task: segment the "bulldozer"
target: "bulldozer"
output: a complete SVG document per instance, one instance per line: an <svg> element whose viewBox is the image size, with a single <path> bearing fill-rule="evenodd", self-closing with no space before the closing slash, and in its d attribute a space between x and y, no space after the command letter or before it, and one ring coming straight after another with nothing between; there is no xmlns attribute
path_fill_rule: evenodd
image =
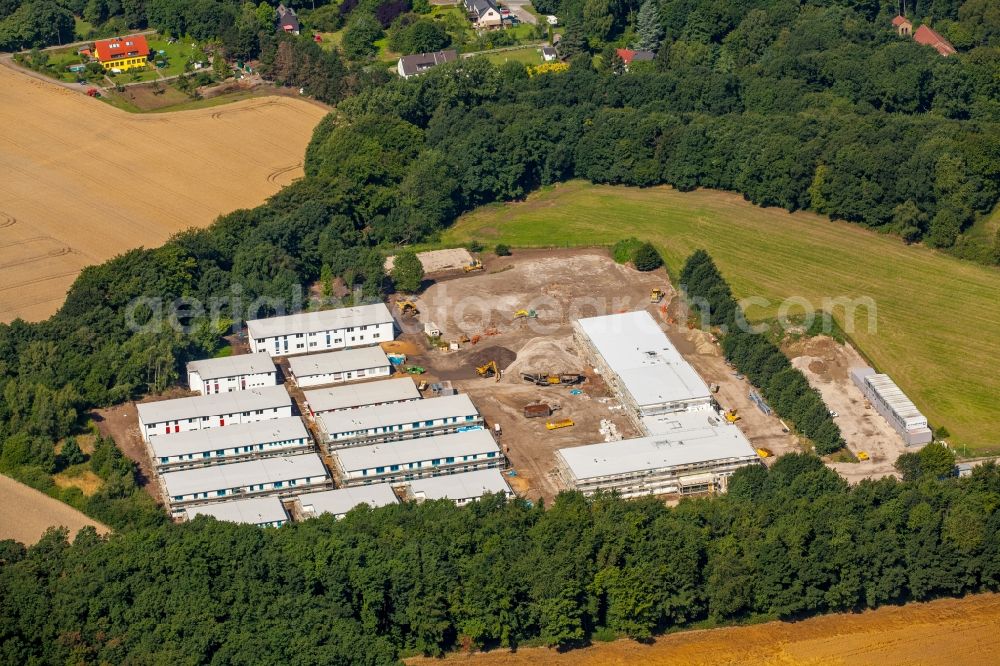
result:
<svg viewBox="0 0 1000 666"><path fill-rule="evenodd" d="M664 295L664 291L659 288L652 288L650 295L650 303L659 303L663 299Z"/></svg>
<svg viewBox="0 0 1000 666"><path fill-rule="evenodd" d="M742 418L735 409L725 411L724 416L725 420L731 424L738 422Z"/></svg>
<svg viewBox="0 0 1000 666"><path fill-rule="evenodd" d="M535 310L519 309L514 314L514 319L527 318L537 318L537 314Z"/></svg>
<svg viewBox="0 0 1000 666"><path fill-rule="evenodd" d="M464 271L467 273L475 271L481 271L485 269L480 259L473 259L471 262L463 267Z"/></svg>
<svg viewBox="0 0 1000 666"><path fill-rule="evenodd" d="M479 376L484 377L494 376L496 381L499 382L501 378L502 374L495 360L493 360L483 365L476 367L476 371Z"/></svg>
<svg viewBox="0 0 1000 666"><path fill-rule="evenodd" d="M402 315L407 315L414 316L419 314L419 310L413 302L409 300L403 300L401 301L397 301L396 305Z"/></svg>

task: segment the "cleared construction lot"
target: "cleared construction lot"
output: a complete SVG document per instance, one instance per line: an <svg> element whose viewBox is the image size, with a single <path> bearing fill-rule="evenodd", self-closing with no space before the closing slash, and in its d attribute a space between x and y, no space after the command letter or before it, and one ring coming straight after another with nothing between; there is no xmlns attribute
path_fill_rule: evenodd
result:
<svg viewBox="0 0 1000 666"><path fill-rule="evenodd" d="M103 261L131 248L159 246L174 233L187 228L207 226L220 214L259 204L302 173L301 159L314 127L327 111L322 107L299 99L269 97L192 111L145 115L128 113L46 81L36 79L0 65L0 90L4 90L0 113L0 201L0 321L45 319L59 308L70 285L83 267Z"/></svg>

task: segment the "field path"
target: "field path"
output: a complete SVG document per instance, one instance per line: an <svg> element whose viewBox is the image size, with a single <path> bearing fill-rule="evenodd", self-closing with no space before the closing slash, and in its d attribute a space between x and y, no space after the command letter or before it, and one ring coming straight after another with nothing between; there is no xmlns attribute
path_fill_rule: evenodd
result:
<svg viewBox="0 0 1000 666"><path fill-rule="evenodd" d="M94 526L101 535L111 531L108 527L95 521L72 507L4 475L0 475L0 539L13 539L29 545L37 542L48 528L62 526L69 528L71 539L81 527Z"/></svg>
<svg viewBox="0 0 1000 666"><path fill-rule="evenodd" d="M313 128L327 111L305 100L283 97L255 98L220 107L162 114L130 114L50 82L24 74L8 66L0 66L0 85L4 102L0 107L0 239L0 321L45 319L60 306L68 288L83 267L103 261L131 248L159 246L173 234L186 228L208 226L218 215L259 204L302 173L300 164Z"/></svg>

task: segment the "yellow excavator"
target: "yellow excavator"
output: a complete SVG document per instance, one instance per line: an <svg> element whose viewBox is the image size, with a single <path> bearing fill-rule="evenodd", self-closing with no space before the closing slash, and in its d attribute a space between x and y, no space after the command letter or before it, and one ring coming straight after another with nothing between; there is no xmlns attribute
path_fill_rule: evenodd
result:
<svg viewBox="0 0 1000 666"><path fill-rule="evenodd" d="M498 383L501 379L502 373L495 360L493 360L483 365L476 367L476 371L479 376L484 377L493 376Z"/></svg>
<svg viewBox="0 0 1000 666"><path fill-rule="evenodd" d="M415 304L410 300L404 300L395 302L401 314L406 315L414 316L419 314L419 311Z"/></svg>
<svg viewBox="0 0 1000 666"><path fill-rule="evenodd" d="M514 314L514 319L527 318L537 318L537 314L535 310L519 309Z"/></svg>
<svg viewBox="0 0 1000 666"><path fill-rule="evenodd" d="M475 271L481 271L485 269L480 259L473 259L471 262L463 267L465 272L467 273Z"/></svg>
<svg viewBox="0 0 1000 666"><path fill-rule="evenodd" d="M663 299L664 295L664 291L659 288L652 288L650 295L650 303L659 303Z"/></svg>
<svg viewBox="0 0 1000 666"><path fill-rule="evenodd" d="M732 409L724 413L724 416L727 422L731 423L735 423L743 418L738 414L736 409Z"/></svg>

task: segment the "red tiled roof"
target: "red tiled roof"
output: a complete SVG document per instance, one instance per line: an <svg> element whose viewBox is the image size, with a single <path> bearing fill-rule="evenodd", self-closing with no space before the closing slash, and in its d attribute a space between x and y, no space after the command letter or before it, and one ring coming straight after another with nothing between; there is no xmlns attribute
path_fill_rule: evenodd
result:
<svg viewBox="0 0 1000 666"><path fill-rule="evenodd" d="M910 21L905 17L901 15L897 15L892 21L892 25L895 27L898 27L904 23L912 25Z"/></svg>
<svg viewBox="0 0 1000 666"><path fill-rule="evenodd" d="M95 50L98 60L103 63L128 57L143 56L148 56L150 50L145 35L133 35L129 36L95 41Z"/></svg>
<svg viewBox="0 0 1000 666"><path fill-rule="evenodd" d="M628 66L636 54L636 51L628 49L618 48L620 49L616 49L617 54L621 59L626 66Z"/></svg>
<svg viewBox="0 0 1000 666"><path fill-rule="evenodd" d="M913 39L919 44L933 47L943 56L953 55L957 53L956 49L941 35L926 25L922 25L913 33Z"/></svg>

